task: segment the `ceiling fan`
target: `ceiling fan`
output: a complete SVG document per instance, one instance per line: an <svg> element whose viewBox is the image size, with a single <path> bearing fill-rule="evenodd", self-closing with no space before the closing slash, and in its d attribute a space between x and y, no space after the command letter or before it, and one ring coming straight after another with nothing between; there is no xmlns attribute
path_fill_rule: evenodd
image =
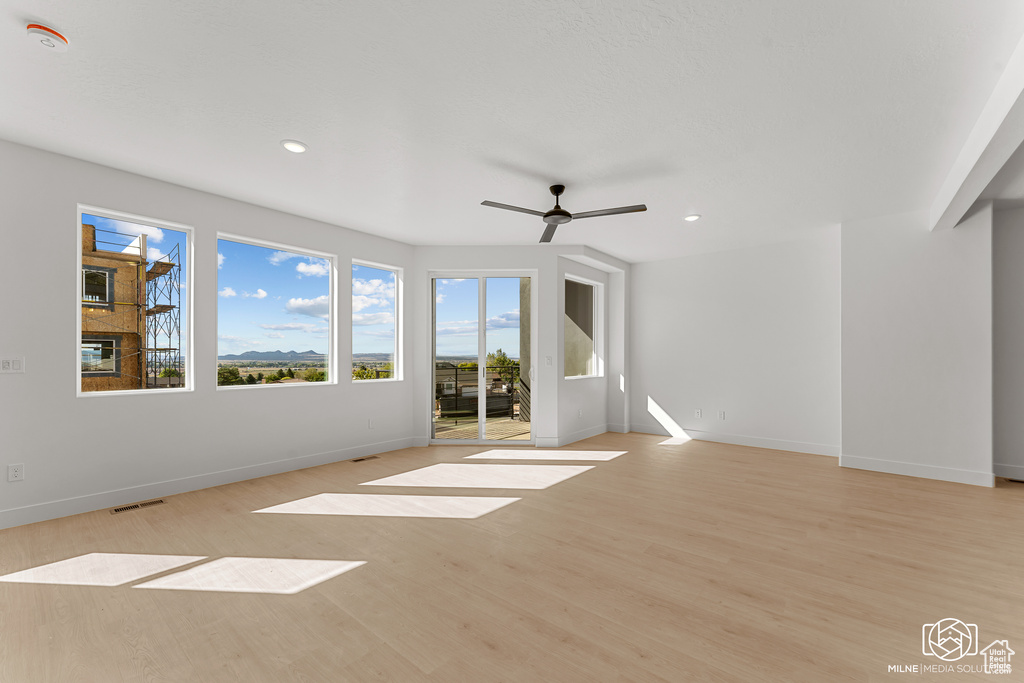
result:
<svg viewBox="0 0 1024 683"><path fill-rule="evenodd" d="M636 212L646 211L647 207L643 204L599 210L583 212L572 214L559 207L558 199L565 189L564 185L552 185L549 189L556 199L555 207L547 212L538 211L490 201L483 201L481 205L497 208L525 213L542 217L547 225L539 243L550 243L558 225L564 224L576 219Z"/></svg>

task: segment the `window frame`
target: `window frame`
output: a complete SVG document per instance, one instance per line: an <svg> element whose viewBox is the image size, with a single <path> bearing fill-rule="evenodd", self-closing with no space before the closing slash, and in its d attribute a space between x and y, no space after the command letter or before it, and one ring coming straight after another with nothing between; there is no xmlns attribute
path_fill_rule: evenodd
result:
<svg viewBox="0 0 1024 683"><path fill-rule="evenodd" d="M403 342L404 284L404 271L402 267L355 258L351 262L352 266L367 267L392 272L395 276L395 341L392 377L375 379L358 379L351 377L351 367L355 356L354 343L355 327L352 323L351 316L355 314L351 309L352 284L353 280L350 268L350 299L350 316L349 321L350 329L349 377L352 384L404 382L404 346Z"/></svg>
<svg viewBox="0 0 1024 683"><path fill-rule="evenodd" d="M101 334L95 334L83 333L80 345L80 352L84 347L85 341L98 342L111 342L114 365L114 370L99 370L95 371L79 369L83 376L91 378L98 377L114 377L119 378L121 375L121 345L122 339L119 335Z"/></svg>
<svg viewBox="0 0 1024 683"><path fill-rule="evenodd" d="M82 273L82 307L88 308L99 309L114 310L114 298L116 269L102 266L87 265L83 265L81 269ZM106 292L104 301L87 301L85 298L85 277L88 272L97 273L102 273L105 277L105 284Z"/></svg>
<svg viewBox="0 0 1024 683"><path fill-rule="evenodd" d="M84 269L101 268L83 265L82 243L83 231L83 216L88 215L184 233L186 277L181 286L185 290L180 297L187 308L183 321L185 328L182 338L185 349L183 360L185 369L184 386L155 389L120 389L96 391L82 391L82 379L102 376L91 372L83 374L79 362L79 370L74 376L76 382L75 393L76 398L91 398L107 396L142 395L156 395L194 392L195 386L194 285L195 276L194 261L194 227L184 224L86 204L77 203L76 256L77 270L81 273ZM82 326L82 317L79 313L76 317L76 343L81 356ZM78 275L76 288L78 301L84 301L84 276ZM108 278L108 287L113 285L113 278ZM113 309L113 302L102 307ZM109 334L100 337L110 338Z"/></svg>
<svg viewBox="0 0 1024 683"><path fill-rule="evenodd" d="M328 299L328 337L327 342L328 356L326 368L328 379L322 382L299 382L284 384L266 384L218 385L214 377L214 386L217 391L233 391L279 389L299 387L332 386L338 384L337 365L337 277L338 255L289 244L218 231L216 237L217 243L215 247L219 250L219 242L223 240L278 251L283 251L328 261L329 266ZM219 312L221 303L218 293L221 289L219 273L213 292L216 305L216 335L219 339L220 328ZM219 354L215 349L214 361L218 368Z"/></svg>
<svg viewBox="0 0 1024 683"><path fill-rule="evenodd" d="M603 361L604 345L604 283L567 273L564 275L561 289L563 318L562 341L562 354L561 371L562 379L571 381L600 378L604 378L604 365ZM566 282L589 286L593 288L593 332L592 373L582 375L566 375L565 361L566 357L566 342L564 330L564 320L566 305Z"/></svg>

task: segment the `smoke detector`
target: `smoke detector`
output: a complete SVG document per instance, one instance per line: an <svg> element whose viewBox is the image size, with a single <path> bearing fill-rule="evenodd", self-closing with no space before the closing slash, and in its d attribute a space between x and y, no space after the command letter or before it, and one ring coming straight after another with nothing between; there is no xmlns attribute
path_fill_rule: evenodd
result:
<svg viewBox="0 0 1024 683"><path fill-rule="evenodd" d="M63 35L57 31L44 25L32 23L27 25L27 34L29 39L52 51L62 53L67 51L69 43L68 39Z"/></svg>

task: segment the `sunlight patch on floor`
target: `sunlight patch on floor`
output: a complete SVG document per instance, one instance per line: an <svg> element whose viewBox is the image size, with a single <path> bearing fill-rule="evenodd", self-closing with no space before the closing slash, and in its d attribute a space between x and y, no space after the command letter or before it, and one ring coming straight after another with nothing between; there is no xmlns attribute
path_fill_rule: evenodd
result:
<svg viewBox="0 0 1024 683"><path fill-rule="evenodd" d="M437 464L431 466L363 483L362 485L456 488L533 489L544 489L594 468L592 466L543 465L465 464Z"/></svg>
<svg viewBox="0 0 1024 683"><path fill-rule="evenodd" d="M17 572L0 577L1 582L98 586L117 586L139 580L149 576L205 559L205 556L184 556L110 553L92 553Z"/></svg>
<svg viewBox="0 0 1024 683"><path fill-rule="evenodd" d="M429 496L325 493L254 511L260 513L397 517L475 519L522 499L511 497Z"/></svg>
<svg viewBox="0 0 1024 683"><path fill-rule="evenodd" d="M134 586L135 588L175 590L284 594L294 594L365 564L363 561L346 561L236 557L224 557L190 569Z"/></svg>
<svg viewBox="0 0 1024 683"><path fill-rule="evenodd" d="M627 453L627 451L590 451L568 450L539 450L533 449L513 450L496 449L473 455L468 456L464 459L534 460L585 461L608 461Z"/></svg>

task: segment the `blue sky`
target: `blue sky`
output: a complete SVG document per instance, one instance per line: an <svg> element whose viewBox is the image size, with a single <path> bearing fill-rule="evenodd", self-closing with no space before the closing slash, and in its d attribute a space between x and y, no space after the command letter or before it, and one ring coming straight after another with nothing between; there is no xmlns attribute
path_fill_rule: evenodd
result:
<svg viewBox="0 0 1024 683"><path fill-rule="evenodd" d="M393 355L395 351L395 318L396 276L395 272L361 265L353 264L352 269L352 349L353 355L365 353L388 353Z"/></svg>
<svg viewBox="0 0 1024 683"><path fill-rule="evenodd" d="M438 356L455 355L477 355L478 314L478 280L474 278L464 279L437 279L435 288L436 300L436 352ZM519 334L519 278L487 278L486 325L486 349L489 354L500 348L512 358L518 358L520 353Z"/></svg>
<svg viewBox="0 0 1024 683"><path fill-rule="evenodd" d="M166 260L177 245L180 263L181 297L180 303L181 309L181 354L185 355L187 339L187 307L186 284L188 280L186 253L187 243L187 233L166 228L161 228L82 213L82 224L92 225L97 229L97 249L111 251L123 251L138 235L145 234L147 239L147 261ZM178 339L170 340L165 338L156 340L160 347L177 347Z"/></svg>
<svg viewBox="0 0 1024 683"><path fill-rule="evenodd" d="M218 355L237 354L247 351L313 351L326 354L329 346L330 264L327 260L286 251L221 239L218 244Z"/></svg>

